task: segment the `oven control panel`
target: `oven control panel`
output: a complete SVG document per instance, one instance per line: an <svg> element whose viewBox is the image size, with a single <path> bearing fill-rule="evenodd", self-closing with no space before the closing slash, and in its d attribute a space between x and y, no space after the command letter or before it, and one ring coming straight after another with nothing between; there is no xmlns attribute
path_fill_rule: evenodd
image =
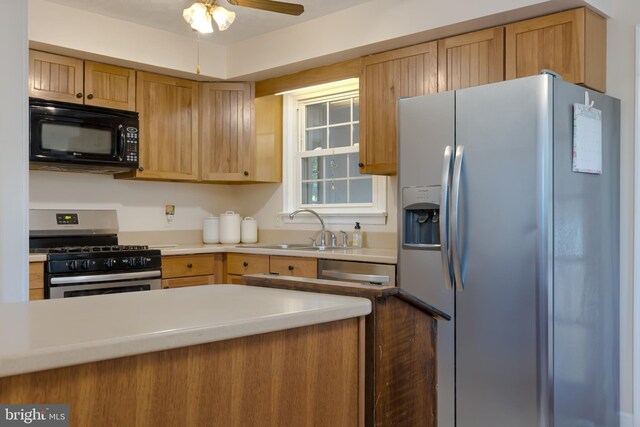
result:
<svg viewBox="0 0 640 427"><path fill-rule="evenodd" d="M56 221L58 225L78 225L79 223L78 218L78 214L76 213L56 213Z"/></svg>

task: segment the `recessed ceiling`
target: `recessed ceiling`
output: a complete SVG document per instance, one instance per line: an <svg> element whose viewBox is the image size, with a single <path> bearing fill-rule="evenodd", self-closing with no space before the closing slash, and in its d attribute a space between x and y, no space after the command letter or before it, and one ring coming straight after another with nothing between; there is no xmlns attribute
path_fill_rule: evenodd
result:
<svg viewBox="0 0 640 427"><path fill-rule="evenodd" d="M236 13L236 19L232 26L223 32L217 31L211 34L201 35L202 39L212 43L227 45L339 11L371 0L292 0L292 2L304 5L305 11L301 16L293 16L248 8L229 5L225 0L217 0L220 5ZM47 0L54 3L144 25L187 36L194 36L193 32L182 16L183 9L188 7L196 0Z"/></svg>

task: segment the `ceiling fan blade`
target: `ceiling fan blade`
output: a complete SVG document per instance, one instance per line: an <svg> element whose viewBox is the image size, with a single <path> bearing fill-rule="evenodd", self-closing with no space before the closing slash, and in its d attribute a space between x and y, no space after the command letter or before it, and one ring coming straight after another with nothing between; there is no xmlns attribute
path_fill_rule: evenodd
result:
<svg viewBox="0 0 640 427"><path fill-rule="evenodd" d="M304 12L304 6L299 4L289 3L272 0L226 0L233 5L240 6L280 13L298 16Z"/></svg>

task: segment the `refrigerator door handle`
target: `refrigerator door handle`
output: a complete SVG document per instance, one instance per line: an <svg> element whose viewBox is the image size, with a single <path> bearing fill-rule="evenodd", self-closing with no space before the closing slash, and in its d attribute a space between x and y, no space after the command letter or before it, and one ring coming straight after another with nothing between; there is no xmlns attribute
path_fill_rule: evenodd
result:
<svg viewBox="0 0 640 427"><path fill-rule="evenodd" d="M457 290L460 291L464 290L464 286L461 267L461 263L459 245L459 199L460 189L461 171L464 152L464 146L458 145L456 151L454 161L452 181L451 202L451 249L453 269Z"/></svg>
<svg viewBox="0 0 640 427"><path fill-rule="evenodd" d="M452 146L446 146L444 152L441 182L440 207L440 216L439 229L441 242L440 247L442 259L442 264L445 286L446 289L453 288L451 273L451 269L448 226L449 220L449 179L451 172Z"/></svg>

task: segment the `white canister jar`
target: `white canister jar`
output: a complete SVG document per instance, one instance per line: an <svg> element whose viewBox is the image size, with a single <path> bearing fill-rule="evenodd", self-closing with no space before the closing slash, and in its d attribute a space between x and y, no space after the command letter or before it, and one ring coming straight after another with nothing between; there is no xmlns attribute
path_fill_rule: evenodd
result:
<svg viewBox="0 0 640 427"><path fill-rule="evenodd" d="M220 229L220 222L219 217L214 216L210 216L203 219L203 242L212 244L219 243L220 239L219 233Z"/></svg>
<svg viewBox="0 0 640 427"><path fill-rule="evenodd" d="M240 241L241 220L240 215L235 213L232 211L227 211L224 213L220 214L220 234L219 232L220 239L220 243L227 244L232 244L239 243Z"/></svg>
<svg viewBox="0 0 640 427"><path fill-rule="evenodd" d="M242 243L256 243L258 240L258 231L257 222L254 218L250 217L246 217L242 220L241 227L241 239Z"/></svg>

